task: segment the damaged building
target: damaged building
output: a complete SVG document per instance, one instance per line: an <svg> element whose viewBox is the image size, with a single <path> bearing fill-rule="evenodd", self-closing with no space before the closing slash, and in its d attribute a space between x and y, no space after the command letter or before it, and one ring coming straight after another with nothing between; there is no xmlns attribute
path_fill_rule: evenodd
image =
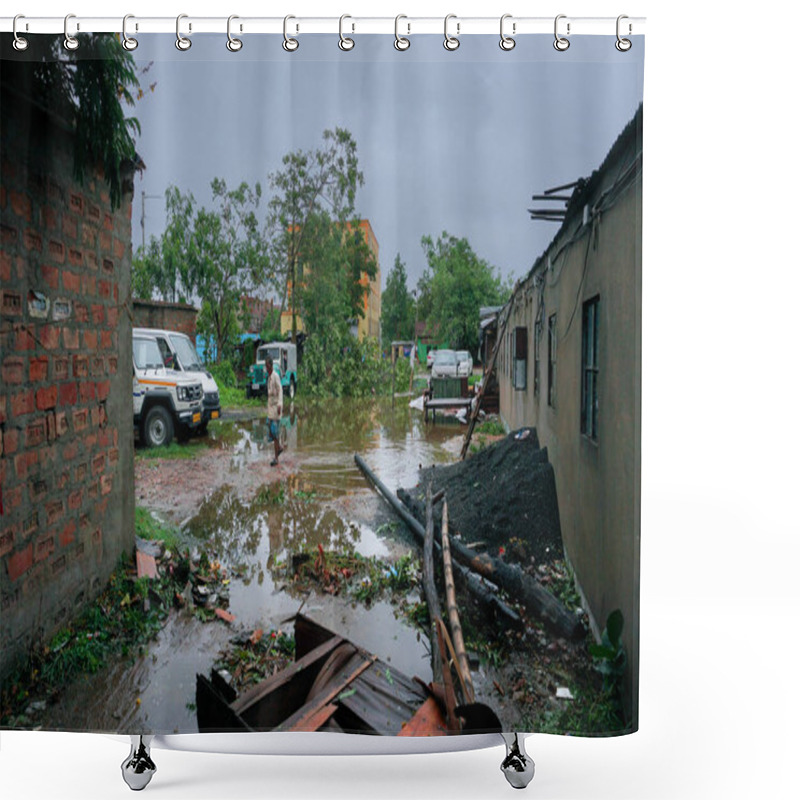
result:
<svg viewBox="0 0 800 800"><path fill-rule="evenodd" d="M499 313L496 324L500 337L497 365L501 416L511 429L534 426L554 468L563 541L597 636L610 612L620 608L624 617L623 641L628 655L627 710L635 728L638 666L641 411L642 109L641 105L592 176L533 198L547 208L530 210L534 220L560 221L557 233ZM561 208L552 206L553 199L564 204Z"/></svg>

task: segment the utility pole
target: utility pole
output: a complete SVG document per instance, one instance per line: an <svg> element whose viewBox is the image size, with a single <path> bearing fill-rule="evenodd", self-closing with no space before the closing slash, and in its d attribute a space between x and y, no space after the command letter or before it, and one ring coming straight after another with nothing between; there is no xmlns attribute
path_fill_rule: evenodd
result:
<svg viewBox="0 0 800 800"><path fill-rule="evenodd" d="M146 216L145 211L145 203L146 199L163 199L163 196L159 195L148 194L143 190L141 194L141 203L142 207L141 216L142 242L142 253L144 254L146 245L145 224L145 220Z"/></svg>

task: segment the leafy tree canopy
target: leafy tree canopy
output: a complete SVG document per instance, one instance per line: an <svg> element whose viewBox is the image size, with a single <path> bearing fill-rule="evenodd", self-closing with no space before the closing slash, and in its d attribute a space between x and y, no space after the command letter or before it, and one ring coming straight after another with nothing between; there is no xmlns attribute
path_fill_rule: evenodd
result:
<svg viewBox="0 0 800 800"><path fill-rule="evenodd" d="M475 254L466 238L457 238L444 231L435 241L429 236L422 237L422 243L428 265L418 284L420 317L439 327L439 336L450 343L452 347L467 349L474 353L477 349L479 334L479 311L481 306L502 304L510 296L510 286L503 284L497 270Z"/></svg>
<svg viewBox="0 0 800 800"><path fill-rule="evenodd" d="M381 299L381 317L382 339L385 348L393 341L414 339L414 300L407 287L407 277L406 268L398 253L395 258L394 264L387 275L386 286Z"/></svg>

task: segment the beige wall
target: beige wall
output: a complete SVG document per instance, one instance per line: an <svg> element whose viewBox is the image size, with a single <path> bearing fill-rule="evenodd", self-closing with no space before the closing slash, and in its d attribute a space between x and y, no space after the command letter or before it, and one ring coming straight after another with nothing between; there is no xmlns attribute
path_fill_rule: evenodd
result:
<svg viewBox="0 0 800 800"><path fill-rule="evenodd" d="M579 218L561 230L549 249L553 266L549 270L546 254L518 289L505 313L510 314L498 365L501 415L511 428L534 425L554 467L564 545L596 626L602 630L609 613L619 607L625 618L623 637L629 660L628 701L634 725L637 717L639 599L641 344L641 171L635 166L637 176L605 211L584 227ZM596 441L581 433L582 316L583 302L599 295L598 435ZM513 389L513 331L518 325L528 328L527 390ZM547 321L554 312L557 316L557 372L555 406L547 404ZM538 396L534 395L534 321L542 308L541 381ZM611 182L611 177L599 187L596 197ZM606 171L618 176L618 163Z"/></svg>

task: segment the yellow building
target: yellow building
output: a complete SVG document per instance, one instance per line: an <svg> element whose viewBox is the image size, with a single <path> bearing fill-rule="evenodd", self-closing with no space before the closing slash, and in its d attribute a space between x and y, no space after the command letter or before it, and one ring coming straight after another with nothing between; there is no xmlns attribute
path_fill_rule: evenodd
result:
<svg viewBox="0 0 800 800"><path fill-rule="evenodd" d="M364 219L358 222L358 226L370 251L374 258L376 266L375 275L371 280L366 273L362 273L359 284L369 289L364 293L363 306L364 314L353 321L353 328L359 340L369 337L380 338L381 298L381 274L379 258L379 246L369 220ZM292 286L291 281L287 288L287 307L281 314L281 333L284 337L292 332ZM302 316L298 312L296 322L298 333L304 330ZM313 265L303 265L303 271L311 269ZM348 231L352 231L352 223L347 223Z"/></svg>

